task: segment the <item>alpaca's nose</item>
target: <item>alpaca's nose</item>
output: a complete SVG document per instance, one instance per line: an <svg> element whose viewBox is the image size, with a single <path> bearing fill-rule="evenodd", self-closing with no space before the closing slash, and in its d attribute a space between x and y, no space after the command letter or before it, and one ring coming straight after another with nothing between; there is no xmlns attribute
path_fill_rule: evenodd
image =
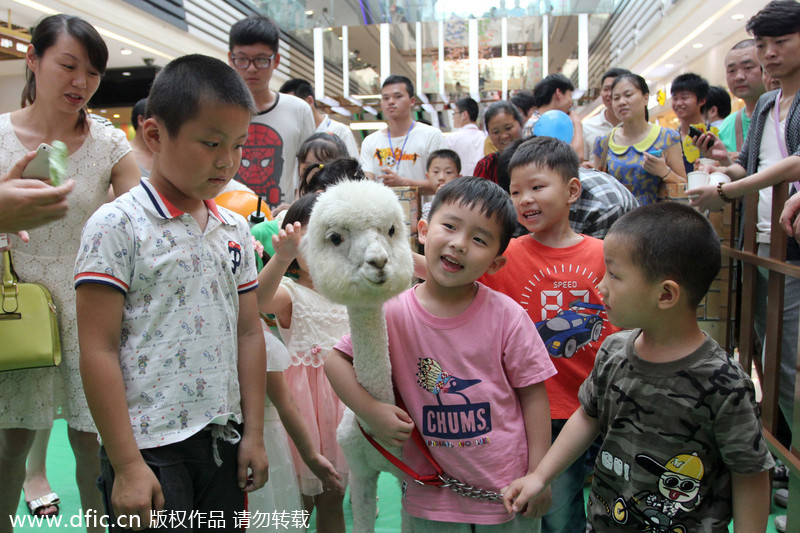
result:
<svg viewBox="0 0 800 533"><path fill-rule="evenodd" d="M370 265L378 269L383 269L387 262L387 258L385 257L373 257L367 261Z"/></svg>

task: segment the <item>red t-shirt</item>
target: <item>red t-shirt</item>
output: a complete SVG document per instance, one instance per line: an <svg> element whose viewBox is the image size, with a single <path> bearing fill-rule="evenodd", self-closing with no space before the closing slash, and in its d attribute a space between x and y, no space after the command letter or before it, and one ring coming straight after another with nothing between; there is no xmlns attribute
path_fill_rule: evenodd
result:
<svg viewBox="0 0 800 533"><path fill-rule="evenodd" d="M602 240L587 236L578 244L564 248L552 248L539 243L530 234L512 240L504 254L507 264L495 274L482 276L478 281L511 297L523 307L531 318L544 342L558 373L546 381L552 419L568 419L579 406L578 389L592 370L596 353L607 335L619 330L608 321L597 285L605 274Z"/></svg>

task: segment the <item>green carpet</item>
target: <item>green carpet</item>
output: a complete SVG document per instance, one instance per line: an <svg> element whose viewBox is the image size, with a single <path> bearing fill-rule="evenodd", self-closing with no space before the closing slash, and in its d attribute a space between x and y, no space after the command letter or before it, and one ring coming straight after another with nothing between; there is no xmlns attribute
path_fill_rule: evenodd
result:
<svg viewBox="0 0 800 533"><path fill-rule="evenodd" d="M61 501L62 529L82 529L78 521L79 505L79 495L74 481L75 463L67 438L65 421L59 420L54 425L48 451L48 475L52 488L59 494ZM376 521L376 533L394 533L400 531L400 490L397 482L391 475L383 473L380 478L378 486L379 504L379 515ZM43 525L38 527L29 525L16 527L15 532L40 532L51 529ZM349 499L345 497L345 515L348 531L352 525ZM773 503L767 533L774 533L773 518L780 510ZM18 517L29 515L23 499L21 499L18 511ZM309 531L316 532L313 514L310 521L311 527Z"/></svg>

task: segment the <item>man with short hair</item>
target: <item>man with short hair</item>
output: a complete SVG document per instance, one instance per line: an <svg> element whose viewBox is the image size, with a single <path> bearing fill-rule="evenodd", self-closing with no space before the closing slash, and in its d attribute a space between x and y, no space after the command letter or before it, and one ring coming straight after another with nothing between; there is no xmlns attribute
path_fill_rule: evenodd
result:
<svg viewBox="0 0 800 533"><path fill-rule="evenodd" d="M720 86L710 86L705 104L703 107L703 113L706 123L711 127L719 127L725 118L731 114L731 99L726 89Z"/></svg>
<svg viewBox="0 0 800 533"><path fill-rule="evenodd" d="M616 78L624 74L630 74L630 70L619 68L611 68L602 75L601 82L601 88L600 95L604 108L598 113L582 121L584 145L584 152L580 153L584 161L591 160L591 153L596 139L605 135L615 126L620 123L620 119L616 117L613 111L612 106L611 90Z"/></svg>
<svg viewBox="0 0 800 533"><path fill-rule="evenodd" d="M679 131L682 137L687 136L690 124L704 124L702 110L707 98L709 87L708 82L699 75L692 73L685 73L676 77L671 84L671 92L672 108L680 122Z"/></svg>
<svg viewBox="0 0 800 533"><path fill-rule="evenodd" d="M581 123L573 109L572 96L575 88L572 82L564 75L559 73L549 75L535 85L533 92L537 108L525 124L523 130L523 140L533 136L533 129L535 124L544 113L551 110L558 110L567 114L573 122L573 136L571 144L578 154L584 154L583 130Z"/></svg>
<svg viewBox="0 0 800 533"><path fill-rule="evenodd" d="M346 125L332 119L326 114L319 111L314 93L313 85L306 80L299 78L294 78L287 81L280 87L279 92L285 94L290 94L305 101L311 109L316 127L315 133L329 133L335 135L341 139L346 147L350 157L359 158L359 151L357 146L351 129Z"/></svg>
<svg viewBox="0 0 800 533"><path fill-rule="evenodd" d="M456 101L453 107L453 124L458 130L449 135L445 139L450 148L458 154L461 161L461 175L472 177L476 163L483 157L483 149L486 138L486 133L479 129L476 123L479 113L478 103L469 96Z"/></svg>
<svg viewBox="0 0 800 533"><path fill-rule="evenodd" d="M376 179L391 187L410 186L419 188L420 194L431 195L435 193L436 184L429 181L426 176L426 164L428 155L436 150L448 148L440 130L413 119L412 109L416 102L413 84L409 78L399 75L391 75L382 83L381 94L381 109L388 126L369 135L362 141L360 162L365 174L371 179Z"/></svg>
<svg viewBox="0 0 800 533"><path fill-rule="evenodd" d="M313 133L315 128L313 116L307 104L298 98L274 92L268 86L281 58L278 48L280 32L276 23L267 16L252 16L236 22L230 29L228 62L244 80L254 99L258 112L251 122L246 143L243 147L241 165L234 179L247 186L265 199L273 213L283 210L295 199L298 182L296 164L296 152L304 140Z"/></svg>
<svg viewBox="0 0 800 533"><path fill-rule="evenodd" d="M728 116L719 128L719 137L729 152L735 152L731 157L735 158L740 150L748 131L752 114L759 98L766 90L762 78L762 70L756 55L755 40L747 39L735 44L725 57L726 81L730 93L744 101L745 107L737 112Z"/></svg>
<svg viewBox="0 0 800 533"><path fill-rule="evenodd" d="M536 103L532 92L525 90L518 91L509 99L520 111L525 120L529 119L536 110Z"/></svg>

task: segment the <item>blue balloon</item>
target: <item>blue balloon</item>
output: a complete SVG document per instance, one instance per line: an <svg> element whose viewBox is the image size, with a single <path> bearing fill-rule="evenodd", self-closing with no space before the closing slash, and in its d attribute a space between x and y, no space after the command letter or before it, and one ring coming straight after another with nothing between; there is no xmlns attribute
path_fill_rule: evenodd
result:
<svg viewBox="0 0 800 533"><path fill-rule="evenodd" d="M547 136L556 138L568 143L572 141L574 133L574 129L572 121L568 115L562 111L558 110L550 110L541 115L538 121L534 124L533 131L533 136Z"/></svg>

